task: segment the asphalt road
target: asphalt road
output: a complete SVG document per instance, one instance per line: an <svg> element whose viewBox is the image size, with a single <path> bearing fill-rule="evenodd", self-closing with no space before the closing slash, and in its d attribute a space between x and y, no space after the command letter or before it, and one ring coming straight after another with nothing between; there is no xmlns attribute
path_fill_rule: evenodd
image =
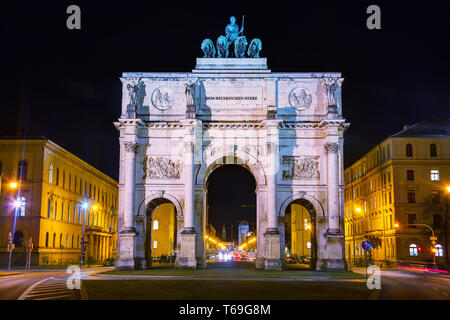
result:
<svg viewBox="0 0 450 320"><path fill-rule="evenodd" d="M279 278L242 278L238 279L222 278L164 277L102 275L97 273L102 269L92 270L83 270L83 283L87 290L88 298L93 300L100 299L191 299L195 300L214 299L243 299L262 300L267 299L296 300L311 299L318 300L322 299L399 300L450 300L450 275L410 271L381 271L381 290L368 290L364 279L302 278L295 279ZM81 299L80 290L70 290L64 287L68 274L63 270L42 270L16 275L0 276L0 300L30 299L45 300L59 299L64 300Z"/></svg>
<svg viewBox="0 0 450 320"><path fill-rule="evenodd" d="M18 270L21 274L11 275L6 275L0 276L0 300L16 300L20 299L25 300L33 299L40 300L50 300L57 299L68 300L81 299L80 290L71 290L67 288L67 278L71 275L66 273L66 269L48 270L40 270L24 271ZM88 275L106 269L83 269L83 277Z"/></svg>

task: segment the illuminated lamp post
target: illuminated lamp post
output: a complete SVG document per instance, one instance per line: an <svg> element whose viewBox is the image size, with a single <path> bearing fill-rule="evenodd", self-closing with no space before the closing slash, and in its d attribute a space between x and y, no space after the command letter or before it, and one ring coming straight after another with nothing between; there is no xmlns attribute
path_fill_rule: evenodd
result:
<svg viewBox="0 0 450 320"><path fill-rule="evenodd" d="M13 220L12 231L10 234L9 241L10 239L9 246L9 253L8 270L12 269L11 268L12 256L12 252L14 248L14 242L13 244L15 231L16 223L16 218L18 213L18 209L23 205L23 203L19 196L14 203L13 205L14 207L14 215Z"/></svg>
<svg viewBox="0 0 450 320"><path fill-rule="evenodd" d="M84 239L85 235L85 225L86 211L89 206L89 204L85 201L84 203L83 201L82 207L84 210L83 221L83 225L81 243L81 252L80 265L80 269L82 268L84 261L84 247L85 243Z"/></svg>

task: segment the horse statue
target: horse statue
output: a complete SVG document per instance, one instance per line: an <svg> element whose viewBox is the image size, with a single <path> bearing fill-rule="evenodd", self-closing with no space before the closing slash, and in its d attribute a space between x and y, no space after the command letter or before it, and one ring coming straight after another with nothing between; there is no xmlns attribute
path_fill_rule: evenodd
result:
<svg viewBox="0 0 450 320"><path fill-rule="evenodd" d="M219 36L216 42L218 55L219 58L227 58L229 54L229 49L228 51L229 45L229 44L226 36L220 35L222 36Z"/></svg>
<svg viewBox="0 0 450 320"><path fill-rule="evenodd" d="M216 51L213 43L212 40L208 39L204 39L201 45L201 48L204 54L204 58L213 58L215 55Z"/></svg>
<svg viewBox="0 0 450 320"><path fill-rule="evenodd" d="M247 53L249 57L259 58L259 52L261 51L262 47L262 43L260 39L256 38L254 38L249 45Z"/></svg>
<svg viewBox="0 0 450 320"><path fill-rule="evenodd" d="M245 57L245 51L247 44L248 44L245 36L240 36L235 40L234 45L235 57L237 58L241 58Z"/></svg>

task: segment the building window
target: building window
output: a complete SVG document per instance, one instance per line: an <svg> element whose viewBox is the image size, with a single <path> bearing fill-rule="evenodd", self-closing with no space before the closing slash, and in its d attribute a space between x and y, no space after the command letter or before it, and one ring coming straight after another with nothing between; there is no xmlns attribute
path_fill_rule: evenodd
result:
<svg viewBox="0 0 450 320"><path fill-rule="evenodd" d="M65 188L65 170L63 170L63 174L62 187Z"/></svg>
<svg viewBox="0 0 450 320"><path fill-rule="evenodd" d="M69 177L68 186L69 191L71 191L71 173L69 173Z"/></svg>
<svg viewBox="0 0 450 320"><path fill-rule="evenodd" d="M54 165L50 164L49 171L49 184L52 184L53 176L53 166Z"/></svg>
<svg viewBox="0 0 450 320"><path fill-rule="evenodd" d="M65 248L69 248L69 236L67 233L66 236Z"/></svg>
<svg viewBox="0 0 450 320"><path fill-rule="evenodd" d="M418 256L418 252L417 245L415 244L411 244L409 247L409 255L412 256Z"/></svg>
<svg viewBox="0 0 450 320"><path fill-rule="evenodd" d="M26 202L25 197L21 196L16 199L17 206L18 205L16 209L16 216L25 216Z"/></svg>
<svg viewBox="0 0 450 320"><path fill-rule="evenodd" d="M390 171L389 173L388 171L387 175L388 179L388 183L392 182L391 181Z"/></svg>
<svg viewBox="0 0 450 320"><path fill-rule="evenodd" d="M430 156L432 157L436 157L437 155L437 153L436 144L431 144L430 147Z"/></svg>
<svg viewBox="0 0 450 320"><path fill-rule="evenodd" d="M71 238L72 242L71 240L71 246L73 250L74 246L74 235L72 235L72 240Z"/></svg>
<svg viewBox="0 0 450 320"><path fill-rule="evenodd" d="M18 173L21 180L27 180L27 162L24 160L22 160L18 162Z"/></svg>
<svg viewBox="0 0 450 320"><path fill-rule="evenodd" d="M47 218L50 218L51 212L51 201L52 200L48 199L47 215Z"/></svg>
<svg viewBox="0 0 450 320"><path fill-rule="evenodd" d="M439 176L439 170L434 170L436 169L432 170L431 169L430 175L431 181L439 181L440 177Z"/></svg>
<svg viewBox="0 0 450 320"><path fill-rule="evenodd" d="M76 204L74 204L73 209L73 218L72 222L75 223L76 223Z"/></svg>
<svg viewBox="0 0 450 320"><path fill-rule="evenodd" d="M49 234L47 231L45 241L45 247L48 247L49 245Z"/></svg>
<svg viewBox="0 0 450 320"><path fill-rule="evenodd" d="M54 219L57 220L57 201L55 201L55 208L54 215Z"/></svg>
<svg viewBox="0 0 450 320"><path fill-rule="evenodd" d="M62 201L61 206L61 221L63 221L64 209L64 204Z"/></svg>
<svg viewBox="0 0 450 320"><path fill-rule="evenodd" d="M410 181L414 181L414 170L407 170L407 180Z"/></svg>
<svg viewBox="0 0 450 320"><path fill-rule="evenodd" d="M58 247L62 248L63 246L63 241L61 240L63 240L62 236L63 236L61 232L60 236L60 240L59 238L60 242L59 241L60 246Z"/></svg>
<svg viewBox="0 0 450 320"><path fill-rule="evenodd" d="M443 249L442 245L438 244L436 244L435 249L436 249L435 256L442 257L443 257Z"/></svg>
<svg viewBox="0 0 450 320"><path fill-rule="evenodd" d="M307 249L311 249L311 243L309 240L306 244Z"/></svg>
<svg viewBox="0 0 450 320"><path fill-rule="evenodd" d="M408 203L416 203L415 196L415 191L413 190L409 190L408 193Z"/></svg>
<svg viewBox="0 0 450 320"><path fill-rule="evenodd" d="M411 144L407 144L406 147L406 157L412 157L413 155L413 151L412 146Z"/></svg>
<svg viewBox="0 0 450 320"><path fill-rule="evenodd" d="M56 233L54 233L53 236L53 247L56 247Z"/></svg>
<svg viewBox="0 0 450 320"><path fill-rule="evenodd" d="M68 203L67 210L67 222L70 222L70 203Z"/></svg>
<svg viewBox="0 0 450 320"><path fill-rule="evenodd" d="M408 226L409 228L413 228L417 227L414 225L417 224L417 219L416 214L408 214Z"/></svg>
<svg viewBox="0 0 450 320"><path fill-rule="evenodd" d="M389 200L389 204L392 204L392 195L390 190L388 193Z"/></svg>
<svg viewBox="0 0 450 320"><path fill-rule="evenodd" d="M157 247L157 240L154 240L153 243L153 248L156 249Z"/></svg>

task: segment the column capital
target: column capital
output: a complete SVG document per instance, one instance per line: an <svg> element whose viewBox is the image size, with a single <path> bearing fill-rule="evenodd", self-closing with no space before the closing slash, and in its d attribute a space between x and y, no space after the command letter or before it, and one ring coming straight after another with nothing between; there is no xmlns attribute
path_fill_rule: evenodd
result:
<svg viewBox="0 0 450 320"><path fill-rule="evenodd" d="M324 146L326 151L329 152L338 152L339 150L339 143L326 142Z"/></svg>
<svg viewBox="0 0 450 320"><path fill-rule="evenodd" d="M127 141L123 143L124 147L126 152L133 153L135 153L136 154L138 150L138 143L134 142Z"/></svg>

